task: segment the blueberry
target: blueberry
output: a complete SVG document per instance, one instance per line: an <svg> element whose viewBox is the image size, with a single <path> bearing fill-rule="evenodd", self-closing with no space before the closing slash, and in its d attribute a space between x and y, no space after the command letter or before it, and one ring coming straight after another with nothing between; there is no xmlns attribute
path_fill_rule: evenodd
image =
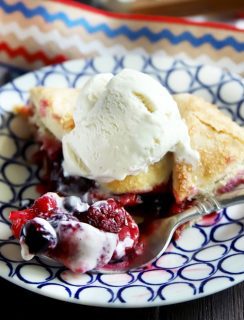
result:
<svg viewBox="0 0 244 320"><path fill-rule="evenodd" d="M34 254L43 253L47 251L49 249L53 249L57 244L57 235L55 231L49 222L41 218L38 217L28 221L24 226L21 233L21 241L25 243L28 247L29 251L29 253Z"/></svg>

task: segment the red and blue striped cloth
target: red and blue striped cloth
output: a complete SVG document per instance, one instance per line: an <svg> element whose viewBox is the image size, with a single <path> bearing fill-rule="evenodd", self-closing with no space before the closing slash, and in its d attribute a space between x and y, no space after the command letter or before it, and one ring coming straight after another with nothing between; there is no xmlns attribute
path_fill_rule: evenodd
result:
<svg viewBox="0 0 244 320"><path fill-rule="evenodd" d="M18 74L49 64L56 63L69 59L100 55L139 54L145 55L158 54L163 56L172 56L220 66L242 74L244 73L243 55L244 51L244 31L232 26L213 23L205 23L191 22L183 19L119 14L111 13L99 10L68 0L55 1L29 0L0 0L0 73L7 69Z"/></svg>

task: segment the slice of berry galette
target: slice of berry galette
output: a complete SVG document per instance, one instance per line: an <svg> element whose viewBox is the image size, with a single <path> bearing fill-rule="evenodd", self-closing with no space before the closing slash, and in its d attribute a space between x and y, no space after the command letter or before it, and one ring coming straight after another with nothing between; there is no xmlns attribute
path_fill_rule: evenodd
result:
<svg viewBox="0 0 244 320"><path fill-rule="evenodd" d="M48 193L37 199L31 207L12 212L10 216L14 235L21 240L23 258L30 259L36 254L44 254L57 260L75 272L83 272L100 267L110 262L119 261L129 255L141 252L138 227L131 215L157 217L168 212L176 212L199 194L214 194L228 191L244 182L244 129L230 119L215 106L196 96L188 94L171 95L155 80L146 75L130 70L124 70L119 75L104 74L93 77L80 89L64 89L39 87L33 88L30 92L29 106L31 110L29 120L37 128L36 136L44 151L48 169L45 180ZM58 146L60 152L57 158L52 146Z"/></svg>
<svg viewBox="0 0 244 320"><path fill-rule="evenodd" d="M228 117L215 106L205 101L201 98L187 94L173 96L177 103L182 117L185 121L188 127L192 147L198 151L200 155L200 160L196 166L192 166L184 162L175 162L173 166L173 191L177 202L181 202L186 199L190 199L198 194L210 193L223 193L230 190L244 182L244 129Z"/></svg>
<svg viewBox="0 0 244 320"><path fill-rule="evenodd" d="M199 152L200 158L197 165L193 165L183 161L175 161L173 153L169 152L159 161L149 166L146 172L142 172L136 175L128 175L124 180L116 180L106 183L100 184L104 189L114 194L137 193L151 192L159 187L166 186L171 189L170 180L172 174L172 190L177 202L181 202L185 200L190 199L198 193L217 193L229 190L239 184L243 183L244 175L244 129L218 109L215 105L207 102L201 98L190 94L178 94L173 97L177 103L181 115L187 125L192 147ZM72 130L74 124L70 127L68 123L74 123L71 115L74 109L74 105L65 106L64 109L59 103L60 114L55 106L58 102L59 91L67 95L64 101L68 101L68 95L74 95L74 89L56 89L52 90L44 88L34 88L31 92L30 98L31 104L34 110L35 118L39 118L36 123L41 123L41 127L54 139L58 139L55 127L61 123L65 124L60 132L61 137L68 131ZM51 111L49 114L49 122L44 121L46 116L40 115L40 110L42 105L42 101L49 101L48 105ZM79 90L76 90L75 96L78 97ZM52 110L56 110L54 115ZM60 121L56 121L59 117Z"/></svg>

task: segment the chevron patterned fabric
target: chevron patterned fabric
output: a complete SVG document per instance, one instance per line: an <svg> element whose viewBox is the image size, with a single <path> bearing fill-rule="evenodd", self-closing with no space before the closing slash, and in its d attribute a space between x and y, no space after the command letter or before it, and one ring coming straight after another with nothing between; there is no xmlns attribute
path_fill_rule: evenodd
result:
<svg viewBox="0 0 244 320"><path fill-rule="evenodd" d="M61 62L65 60L100 55L115 55L139 53L143 55L157 55L178 57L197 62L217 65L242 74L244 73L243 55L244 51L244 31L230 26L223 26L218 24L190 22L186 20L173 18L140 16L130 16L122 14L114 14L91 8L69 0L56 1L26 0L0 0L0 74L5 68L10 68L19 74L46 65Z"/></svg>

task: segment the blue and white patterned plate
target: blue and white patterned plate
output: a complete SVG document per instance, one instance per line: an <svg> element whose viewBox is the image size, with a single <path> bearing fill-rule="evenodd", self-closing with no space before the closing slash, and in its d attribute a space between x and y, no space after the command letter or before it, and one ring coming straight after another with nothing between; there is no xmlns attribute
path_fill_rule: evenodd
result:
<svg viewBox="0 0 244 320"><path fill-rule="evenodd" d="M238 76L214 67L197 65L184 61L160 57L143 57L138 55L134 56L101 57L93 59L70 61L60 65L52 66L27 74L0 88L0 104L1 108L0 127L0 162L1 166L0 177L0 200L2 204L0 214L0 276L18 285L39 293L62 300L89 305L112 307L145 307L171 304L194 299L217 292L234 285L244 280L244 207L240 205L224 210L216 223L211 222L199 223L184 231L180 239L172 242L166 253L156 261L151 269L113 275L88 273L80 275L75 275L61 267L37 257L28 263L22 260L18 243L11 237L10 224L8 218L9 211L18 206L20 200L36 197L35 186L39 181L40 168L28 164L27 160L36 148L34 142L28 139L28 127L10 113L14 105L25 103L28 98L28 90L32 87L38 85L67 87L80 87L86 78L99 72L111 72L116 73L126 66L151 74L164 84L172 93L189 92L199 95L216 104L240 124L244 124L244 81Z"/></svg>

